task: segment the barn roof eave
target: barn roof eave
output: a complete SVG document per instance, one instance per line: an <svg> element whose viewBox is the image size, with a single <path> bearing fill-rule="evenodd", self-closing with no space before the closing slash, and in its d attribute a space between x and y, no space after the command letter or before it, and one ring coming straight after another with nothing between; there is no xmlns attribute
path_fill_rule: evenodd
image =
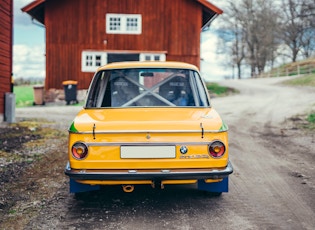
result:
<svg viewBox="0 0 315 230"><path fill-rule="evenodd" d="M205 31L209 28L212 21L219 15L223 13L223 10L206 0L194 0L196 1L202 5L202 24L201 31Z"/></svg>
<svg viewBox="0 0 315 230"><path fill-rule="evenodd" d="M212 11L213 11L214 16L215 15L224 13L223 12L223 10L209 2L210 1L204 0L195 0L198 2L204 7L209 10Z"/></svg>
<svg viewBox="0 0 315 230"><path fill-rule="evenodd" d="M209 27L210 23L214 20L216 16L223 13L223 10L222 10L208 1L206 0L194 0L196 1L202 5L203 9L203 16L202 29ZM44 25L45 23L45 11L44 7L45 3L45 0L34 0L34 1L27 5L21 9L24 12L28 13L31 17L39 22Z"/></svg>
<svg viewBox="0 0 315 230"><path fill-rule="evenodd" d="M36 20L40 23L44 25L45 19L45 9L44 11L45 0L35 0L27 5L21 9L22 11L28 13L32 18Z"/></svg>

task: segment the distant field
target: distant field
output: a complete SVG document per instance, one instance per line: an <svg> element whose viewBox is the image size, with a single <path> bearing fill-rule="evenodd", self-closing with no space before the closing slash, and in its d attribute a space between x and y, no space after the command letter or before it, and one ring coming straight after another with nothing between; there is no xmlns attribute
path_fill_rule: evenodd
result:
<svg viewBox="0 0 315 230"><path fill-rule="evenodd" d="M33 88L33 86L15 86L14 89L14 91L16 99L16 107L21 107L32 106L34 101Z"/></svg>

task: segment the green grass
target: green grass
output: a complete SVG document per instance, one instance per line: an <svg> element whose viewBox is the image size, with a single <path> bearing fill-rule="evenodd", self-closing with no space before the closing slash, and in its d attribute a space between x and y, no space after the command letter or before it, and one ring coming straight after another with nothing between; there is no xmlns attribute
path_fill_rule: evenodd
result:
<svg viewBox="0 0 315 230"><path fill-rule="evenodd" d="M239 93L236 89L223 86L222 86L217 83L215 83L207 82L206 85L207 88L210 94L210 95L219 96L225 96L236 93Z"/></svg>
<svg viewBox="0 0 315 230"><path fill-rule="evenodd" d="M26 85L28 86L16 86L14 87L14 91L16 99L16 107L23 107L32 106L34 101L34 93L33 86L32 86Z"/></svg>
<svg viewBox="0 0 315 230"><path fill-rule="evenodd" d="M9 210L9 214L14 214L18 211L15 210Z"/></svg>
<svg viewBox="0 0 315 230"><path fill-rule="evenodd" d="M210 92L210 93L218 95L222 95L227 93L228 92L228 88L223 86L218 85L220 84L214 83L206 83L207 88Z"/></svg>
<svg viewBox="0 0 315 230"><path fill-rule="evenodd" d="M34 106L34 90L33 85L20 85L18 86L14 86L14 92L16 100L16 106L17 108L22 107ZM82 106L84 103L84 101L80 101L78 104L74 104L71 106Z"/></svg>
<svg viewBox="0 0 315 230"><path fill-rule="evenodd" d="M306 120L307 122L305 123L304 121L303 127L304 129L309 130L313 132L315 129L315 113L314 111L312 112L311 113L307 115Z"/></svg>
<svg viewBox="0 0 315 230"><path fill-rule="evenodd" d="M293 79L283 82L288 85L297 86L308 86L315 87L315 74L309 74L311 75L307 75Z"/></svg>
<svg viewBox="0 0 315 230"><path fill-rule="evenodd" d="M308 122L314 124L315 126L315 113L312 113L308 115L307 120Z"/></svg>

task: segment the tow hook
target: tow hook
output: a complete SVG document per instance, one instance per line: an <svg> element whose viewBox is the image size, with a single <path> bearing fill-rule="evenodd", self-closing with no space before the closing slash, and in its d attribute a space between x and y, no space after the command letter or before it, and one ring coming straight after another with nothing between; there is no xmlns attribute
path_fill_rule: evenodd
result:
<svg viewBox="0 0 315 230"><path fill-rule="evenodd" d="M130 193L134 191L134 186L132 185L122 185L123 191L127 193Z"/></svg>

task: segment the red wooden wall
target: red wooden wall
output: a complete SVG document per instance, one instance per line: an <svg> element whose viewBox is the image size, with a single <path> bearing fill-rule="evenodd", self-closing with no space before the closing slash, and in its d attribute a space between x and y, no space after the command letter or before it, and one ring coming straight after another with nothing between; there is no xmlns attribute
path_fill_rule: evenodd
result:
<svg viewBox="0 0 315 230"><path fill-rule="evenodd" d="M0 11L0 115L4 113L4 96L6 92L10 92L11 86L10 88L11 83L12 63L12 14L13 0L1 0Z"/></svg>
<svg viewBox="0 0 315 230"><path fill-rule="evenodd" d="M95 50L117 50L142 51L166 51L166 60L185 61L199 66L200 62L200 31L202 23L202 6L195 1L187 0L121 0L117 1L109 0L78 0L74 1L70 0L47 0L45 4L46 48L46 88L62 88L62 81L67 80L78 80L78 89L87 88L94 73L81 73L81 52L88 49ZM138 35L128 35L106 34L106 13L142 14L142 34Z"/></svg>

